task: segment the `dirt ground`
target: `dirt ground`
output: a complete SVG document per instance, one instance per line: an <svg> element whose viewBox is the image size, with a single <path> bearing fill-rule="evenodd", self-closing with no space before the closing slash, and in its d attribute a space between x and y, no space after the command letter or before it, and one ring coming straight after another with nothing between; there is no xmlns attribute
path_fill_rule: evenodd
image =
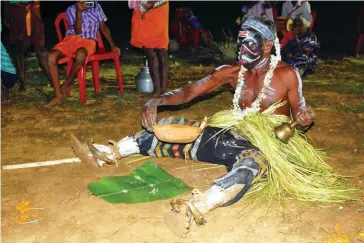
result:
<svg viewBox="0 0 364 243"><path fill-rule="evenodd" d="M287 201L281 205L274 205L267 214L266 208L260 208L249 214L244 213L245 199L230 207L217 209L206 216L207 226L193 229L186 239L177 238L164 226L162 214L169 211L169 200L130 205L124 204L112 205L90 194L86 186L104 176L128 174L149 159L134 155L123 160L119 167L109 166L97 171L90 170L80 163L16 170L2 170L1 220L2 242L50 242L54 243L67 242L114 243L125 242L149 243L160 242L272 242L299 243L304 242L341 243L364 242L364 201L322 205L292 201ZM55 108L42 108L52 89L43 87L47 83L34 62L29 62L27 74L32 87L23 95L13 90L10 102L2 102L2 145L2 165L54 160L74 157L69 141L69 136L72 132L83 139L93 139L97 143L107 143L108 139L118 140L141 129L139 111L147 99L136 95L133 78L137 74L141 60L137 59L132 61L124 60L122 65L124 72L123 76L126 87L125 100L119 98L114 74L110 64L104 64L101 69L103 95L95 97L89 81L87 106L78 104L77 85L73 90L73 96ZM364 59L344 59L321 61L317 72L304 80L304 90L307 101L314 107L317 114L317 123L308 134L309 140L316 146L325 150L329 157L326 162L342 174L350 176L349 180L360 189L364 189ZM192 187L204 190L208 188L213 179L225 173L225 169L208 166L203 163L197 165L178 159L161 158L151 160ZM159 118L172 115L199 119L231 106L232 94L230 89L224 88L195 102L175 108L160 110ZM199 65L171 60L170 89L175 88L203 77L214 69L212 65Z"/></svg>

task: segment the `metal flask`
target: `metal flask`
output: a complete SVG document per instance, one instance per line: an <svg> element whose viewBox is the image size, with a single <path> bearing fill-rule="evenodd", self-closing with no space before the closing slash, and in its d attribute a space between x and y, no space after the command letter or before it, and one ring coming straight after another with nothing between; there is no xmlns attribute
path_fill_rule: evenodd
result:
<svg viewBox="0 0 364 243"><path fill-rule="evenodd" d="M139 73L135 78L136 82L136 88L138 92L145 93L152 93L154 89L153 82L152 78L151 78L147 60L145 57L144 62L144 66L141 67L141 71Z"/></svg>

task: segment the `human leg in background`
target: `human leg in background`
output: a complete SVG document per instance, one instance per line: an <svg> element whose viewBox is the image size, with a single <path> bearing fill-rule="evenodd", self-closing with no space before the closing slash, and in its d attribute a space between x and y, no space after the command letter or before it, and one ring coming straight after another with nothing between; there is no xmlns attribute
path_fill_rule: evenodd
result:
<svg viewBox="0 0 364 243"><path fill-rule="evenodd" d="M168 86L168 73L169 69L168 60L168 51L165 49L158 49L157 54L158 61L159 65L159 69L160 85L161 90L160 93L161 94L165 93Z"/></svg>

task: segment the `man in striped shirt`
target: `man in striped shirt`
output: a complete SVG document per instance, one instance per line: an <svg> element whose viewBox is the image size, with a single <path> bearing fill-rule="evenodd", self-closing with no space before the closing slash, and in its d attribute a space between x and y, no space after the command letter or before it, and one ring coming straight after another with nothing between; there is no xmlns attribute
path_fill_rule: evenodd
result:
<svg viewBox="0 0 364 243"><path fill-rule="evenodd" d="M54 46L52 51L47 55L49 69L53 83L55 92L55 97L45 106L47 107L55 105L62 101L66 95L67 88L71 86L76 75L82 66L87 56L95 53L96 49L97 34L100 29L105 38L107 39L113 51L120 53L120 49L115 44L111 36L110 30L105 23L107 19L100 5L95 1L76 1L78 2L68 7L66 14L69 27L66 33L66 37L61 42ZM65 56L74 58L72 69L65 82L60 86L59 74L57 61Z"/></svg>

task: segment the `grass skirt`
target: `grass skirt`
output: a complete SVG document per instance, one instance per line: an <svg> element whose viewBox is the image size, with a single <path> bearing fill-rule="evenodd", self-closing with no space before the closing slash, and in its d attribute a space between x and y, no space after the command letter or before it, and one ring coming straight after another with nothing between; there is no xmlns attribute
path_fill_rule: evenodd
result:
<svg viewBox="0 0 364 243"><path fill-rule="evenodd" d="M266 179L257 180L252 186L249 193L252 197L256 197L267 200L279 200L285 198L292 198L304 201L331 202L341 202L357 199L357 191L348 180L338 174L329 166L323 160L325 153L316 149L308 142L303 134L297 130L286 145L275 137L274 128L284 122L290 121L288 117L281 115L276 115L272 113L284 103L277 103L261 113L251 113L242 120L238 120L234 119L232 110L221 111L213 115L208 122L209 126L235 130L240 135L245 137L255 146L259 149L266 160L268 165L268 170Z"/></svg>

